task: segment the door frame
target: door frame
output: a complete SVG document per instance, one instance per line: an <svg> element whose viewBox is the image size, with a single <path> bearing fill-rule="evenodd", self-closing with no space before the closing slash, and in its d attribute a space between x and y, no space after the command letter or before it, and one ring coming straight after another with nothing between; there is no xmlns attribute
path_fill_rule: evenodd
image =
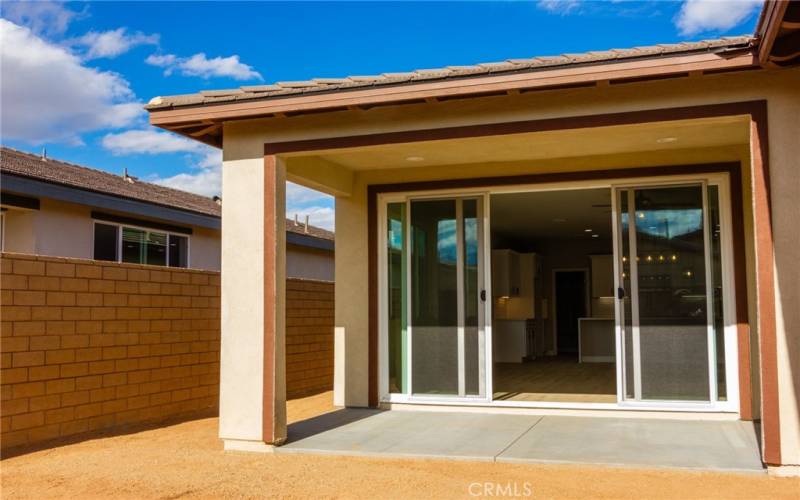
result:
<svg viewBox="0 0 800 500"><path fill-rule="evenodd" d="M558 356L557 308L556 285L556 274L564 272L583 272L584 276L584 305L586 314L591 314L589 282L590 272L588 267L581 267L579 268L553 268L551 275L551 313L553 328L553 347L552 351L554 356ZM578 340L578 358L580 361L580 337Z"/></svg>
<svg viewBox="0 0 800 500"><path fill-rule="evenodd" d="M634 372L635 399L625 399L625 386L624 339L622 328L624 313L620 299L615 299L615 333L617 365L617 393L619 405L632 408L660 408L666 406L676 408L709 407L714 411L728 411L734 404L739 411L738 340L732 331L735 326L728 323L736 318L736 299L733 255L731 189L729 175L711 174L703 178L678 178L663 181L630 179L612 186L612 208L614 239L614 290L621 288L622 260L622 230L619 226L620 214L618 191L623 190L630 192L641 189L667 187L700 186L702 190L706 292L707 310L712 313L710 289L713 285L710 261L710 242L708 210L708 186L715 185L718 189L718 200L720 212L721 276L723 295L723 337L725 352L726 401L718 401L716 343L711 316L707 322L709 373L709 402L641 400L640 373ZM626 290L626 296L630 293L633 325L638 323L638 286L636 272L639 266L631 261L631 291ZM634 345L638 343L638 327L632 325ZM637 345L634 349L634 365L639 364ZM635 247L628 252L635 253Z"/></svg>
<svg viewBox="0 0 800 500"><path fill-rule="evenodd" d="M379 348L379 387L381 401L395 403L409 403L486 404L491 402L493 362L491 325L492 321L491 300L479 301L479 340L482 325L484 342L483 361L479 366L479 382L484 388L484 396L474 396L413 394L413 372L412 368L413 356L413 325L411 320L412 308L411 264L406 265L407 279L407 337L408 393L389 393L388 368L388 310L387 253L379 251L378 256L378 287L380 331L378 342ZM478 265L479 271L479 288L485 291L486 297L491 298L491 270L490 259L491 249L489 220L490 198L487 191L471 191L395 193L380 196L379 205L378 234L386 235L388 230L387 223L387 207L389 203L406 203L406 220L404 226L407 255L411 258L411 201L428 201L444 199L479 199L477 217L482 220L478 227L479 253ZM463 290L462 279L463 267L458 266L458 285L459 309L463 309ZM463 362L462 356L463 324L458 327L459 345L459 371L461 371ZM457 224L457 234L461 234L464 230ZM461 213L461 204L457 204L457 214ZM456 237L463 243L463 236ZM462 259L459 251L458 260Z"/></svg>
<svg viewBox="0 0 800 500"><path fill-rule="evenodd" d="M544 409L576 409L633 410L732 413L740 414L739 373L739 347L735 277L733 269L733 227L731 196L731 177L734 167L730 164L701 165L706 168L692 170L692 166L632 169L617 172L608 170L601 178L584 171L585 179L573 179L511 184L494 183L477 187L420 189L416 186L403 189L376 191L376 236L386 234L386 206L388 202L416 198L464 197L484 195L484 278L487 297L491 297L491 256L489 239L491 232L490 198L491 194L609 188L612 193L617 186L651 186L702 181L719 185L720 220L723 231L723 289L727 401L695 402L639 402L632 404L621 399L619 393L622 387L620 377L621 370L617 369L617 385L618 399L616 403L585 403L492 401L491 307L488 307L485 326L487 347L486 352L486 399L476 400L394 394L388 393L388 335L386 323L386 258L380 237L374 238L377 268L378 372L378 401L384 403L404 403L463 406L514 407ZM616 204L612 194L612 225L616 223ZM619 334L617 337L617 360L620 360ZM649 171L661 174L647 175ZM615 276L620 271L615 267Z"/></svg>

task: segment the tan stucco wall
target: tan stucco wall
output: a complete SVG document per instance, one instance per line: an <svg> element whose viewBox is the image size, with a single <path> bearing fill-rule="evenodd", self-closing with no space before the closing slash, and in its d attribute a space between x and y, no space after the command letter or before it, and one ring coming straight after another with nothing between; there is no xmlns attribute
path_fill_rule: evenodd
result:
<svg viewBox="0 0 800 500"><path fill-rule="evenodd" d="M194 226L190 241L190 267L195 269L212 270L220 270L221 266L221 238L220 231L205 228L195 227Z"/></svg>
<svg viewBox="0 0 800 500"><path fill-rule="evenodd" d="M227 440L262 441L263 370L264 273L264 222L263 213L264 191L264 174L263 161L233 160L240 151L238 141L232 140L226 144L223 167L223 196L226 201L223 205L222 256L221 304L222 310L220 401L220 437ZM243 148L241 153L256 157L255 153Z"/></svg>
<svg viewBox="0 0 800 500"><path fill-rule="evenodd" d="M334 253L330 251L321 250L293 245L287 245L286 262L286 273L287 277L308 279L326 281L334 281L335 274L334 269L335 264L334 259Z"/></svg>
<svg viewBox="0 0 800 500"><path fill-rule="evenodd" d="M800 306L800 256L796 226L800 219L798 161L800 150L798 135L800 73L799 69L718 76L593 88L530 93L512 97L491 97L423 105L394 106L363 111L301 116L283 120L252 120L225 124L225 157L236 161L242 175L251 175L262 166L263 143L484 123L539 119L765 99L769 102L770 169L773 185L773 207L777 284L780 295L777 307L782 451L784 464L800 464ZM367 402L367 229L366 188L367 184L540 172L738 160L742 155L742 147L716 147L702 150L611 154L600 157L545 160L509 165L467 165L354 172L352 196L337 198L336 283L336 401L359 407ZM752 220L746 220L748 247L748 281L753 284ZM226 197L227 204L239 203L257 211L258 197ZM322 175L308 180L308 184L320 189ZM751 313L756 311L751 287Z"/></svg>
<svg viewBox="0 0 800 500"><path fill-rule="evenodd" d="M13 209L9 209L4 216L4 221L3 250L9 252L34 254L36 250L36 243L34 221L36 215L35 211Z"/></svg>

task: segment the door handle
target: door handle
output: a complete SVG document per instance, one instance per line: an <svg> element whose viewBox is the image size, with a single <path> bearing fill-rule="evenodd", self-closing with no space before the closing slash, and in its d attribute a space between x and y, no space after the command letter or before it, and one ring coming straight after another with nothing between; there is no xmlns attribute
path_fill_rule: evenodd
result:
<svg viewBox="0 0 800 500"><path fill-rule="evenodd" d="M485 290L481 290L480 295L480 299L482 302L486 302L486 292Z"/></svg>
<svg viewBox="0 0 800 500"><path fill-rule="evenodd" d="M618 287L617 292L617 298L620 300L624 299L626 294L625 291L625 289L621 287Z"/></svg>

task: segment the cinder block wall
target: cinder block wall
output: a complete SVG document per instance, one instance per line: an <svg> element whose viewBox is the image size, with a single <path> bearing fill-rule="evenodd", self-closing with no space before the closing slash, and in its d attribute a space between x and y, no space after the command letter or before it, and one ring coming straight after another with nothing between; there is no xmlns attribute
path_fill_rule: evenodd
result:
<svg viewBox="0 0 800 500"><path fill-rule="evenodd" d="M1 446L3 450L102 429L215 411L218 407L220 328L220 274L214 272L3 253L0 257L0 330ZM287 279L287 394L292 399L332 389L333 380L334 283L330 282Z"/></svg>
<svg viewBox="0 0 800 500"><path fill-rule="evenodd" d="M220 296L220 273L2 253L0 332L2 407L2 450L91 431L217 409L219 386Z"/></svg>
<svg viewBox="0 0 800 500"><path fill-rule="evenodd" d="M334 282L288 279L286 285L286 342L287 398L295 398L330 390L333 386L333 369L334 357L333 353L334 297Z"/></svg>

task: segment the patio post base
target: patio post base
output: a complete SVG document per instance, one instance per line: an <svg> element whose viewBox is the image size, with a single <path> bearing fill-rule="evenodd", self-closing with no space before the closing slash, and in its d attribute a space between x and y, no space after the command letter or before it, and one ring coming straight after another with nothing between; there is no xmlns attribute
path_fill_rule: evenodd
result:
<svg viewBox="0 0 800 500"><path fill-rule="evenodd" d="M262 441L229 439L224 439L224 451L256 452L261 453L274 453L275 447L274 445L267 444Z"/></svg>

